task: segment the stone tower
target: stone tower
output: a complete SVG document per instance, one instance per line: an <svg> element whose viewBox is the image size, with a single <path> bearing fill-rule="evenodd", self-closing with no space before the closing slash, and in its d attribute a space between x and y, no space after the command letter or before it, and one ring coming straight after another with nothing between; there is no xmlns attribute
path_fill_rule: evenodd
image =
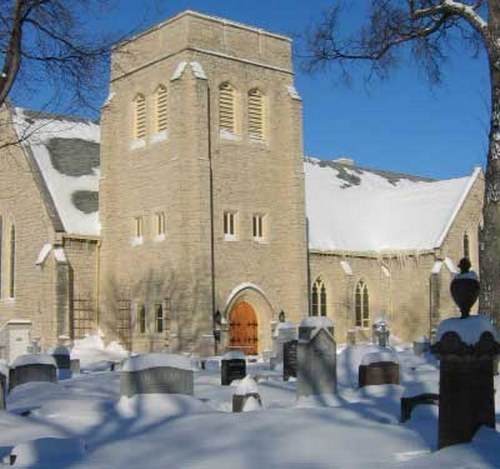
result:
<svg viewBox="0 0 500 469"><path fill-rule="evenodd" d="M231 346L248 347L247 353L259 353L270 347L272 323L283 310L287 320L297 321L307 315L307 257L303 162L301 100L294 88L290 39L221 19L186 11L116 47L113 53L110 98L102 110L100 209L101 222L99 324L110 337L117 336L135 350L158 350L164 348L207 354L214 352L214 327L222 330L219 351ZM247 318L249 330L237 332L241 322L234 319L240 313ZM215 325L214 316L218 310L221 322Z"/></svg>

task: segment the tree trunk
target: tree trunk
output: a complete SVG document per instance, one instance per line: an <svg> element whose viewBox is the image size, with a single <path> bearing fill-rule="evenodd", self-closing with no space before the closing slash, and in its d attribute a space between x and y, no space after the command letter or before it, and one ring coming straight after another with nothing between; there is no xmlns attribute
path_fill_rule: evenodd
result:
<svg viewBox="0 0 500 469"><path fill-rule="evenodd" d="M483 214L484 224L481 237L480 260L481 287L480 306L480 311L491 318L498 328L500 328L500 3L496 0L489 0L489 34L487 40L487 49L489 60L491 88L491 118L489 138L489 147L485 178L485 190Z"/></svg>

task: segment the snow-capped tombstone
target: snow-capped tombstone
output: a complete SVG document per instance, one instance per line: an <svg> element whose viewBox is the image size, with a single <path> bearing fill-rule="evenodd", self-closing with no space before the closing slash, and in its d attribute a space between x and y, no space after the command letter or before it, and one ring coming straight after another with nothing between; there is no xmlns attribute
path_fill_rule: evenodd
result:
<svg viewBox="0 0 500 469"><path fill-rule="evenodd" d="M71 367L70 352L68 348L63 346L59 346L49 351L49 354L53 356L56 363L57 369L58 379L66 379L71 378Z"/></svg>
<svg viewBox="0 0 500 469"><path fill-rule="evenodd" d="M470 442L481 425L495 428L495 409L493 371L493 360L500 352L500 344L497 339L496 330L487 317L480 315L460 317L443 320L436 331L436 343L430 348L440 361L438 447L442 448L454 444Z"/></svg>
<svg viewBox="0 0 500 469"><path fill-rule="evenodd" d="M17 386L23 384L31 382L48 382L57 383L57 368L55 359L50 354L40 354L38 355L22 355L17 357L10 366L9 375L9 384L8 386L9 392Z"/></svg>
<svg viewBox="0 0 500 469"><path fill-rule="evenodd" d="M230 385L233 380L242 380L246 375L246 362L244 353L240 350L233 350L228 352L222 357L221 362L221 385Z"/></svg>
<svg viewBox="0 0 500 469"><path fill-rule="evenodd" d="M363 356L358 372L358 385L360 388L366 386L371 385L400 384L399 368L399 364L395 355L389 352L372 352Z"/></svg>
<svg viewBox="0 0 500 469"><path fill-rule="evenodd" d="M381 347L386 347L389 345L389 341L390 331L386 321L380 319L373 323L372 327L373 343Z"/></svg>
<svg viewBox="0 0 500 469"><path fill-rule="evenodd" d="M302 321L299 327L298 354L297 383L297 397L326 394L336 394L336 346L333 334L333 324L327 317L308 317Z"/></svg>
<svg viewBox="0 0 500 469"><path fill-rule="evenodd" d="M151 353L130 357L125 360L120 371L120 392L121 396L130 397L139 394L180 394L193 395L194 391L194 373L191 361L188 357L178 355L162 353Z"/></svg>
<svg viewBox="0 0 500 469"><path fill-rule="evenodd" d="M262 402L257 384L253 378L247 375L238 385L233 396L232 407L233 412L246 412L256 410L262 408Z"/></svg>
<svg viewBox="0 0 500 469"><path fill-rule="evenodd" d="M284 355L284 344L285 344L291 341L297 340L297 327L292 322L288 322L278 322L274 331L273 336L273 355L270 361L271 369L275 369L279 364L283 363Z"/></svg>

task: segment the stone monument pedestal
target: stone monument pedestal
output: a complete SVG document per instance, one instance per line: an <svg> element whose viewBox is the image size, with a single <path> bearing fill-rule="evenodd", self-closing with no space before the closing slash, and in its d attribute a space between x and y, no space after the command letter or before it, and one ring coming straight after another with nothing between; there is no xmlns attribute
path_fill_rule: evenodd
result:
<svg viewBox="0 0 500 469"><path fill-rule="evenodd" d="M493 359L500 351L500 345L496 340L495 330L487 318L478 315L465 318L453 318L443 321L437 330L437 341L432 347L431 351L437 356L440 361L439 420L438 439L438 449L454 444L470 442L481 425L495 428L495 410L493 372Z"/></svg>

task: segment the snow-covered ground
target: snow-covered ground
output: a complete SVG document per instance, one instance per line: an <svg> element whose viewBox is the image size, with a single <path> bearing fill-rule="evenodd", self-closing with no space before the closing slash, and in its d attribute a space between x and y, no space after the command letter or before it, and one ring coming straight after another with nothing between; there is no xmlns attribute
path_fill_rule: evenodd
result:
<svg viewBox="0 0 500 469"><path fill-rule="evenodd" d="M16 387L7 398L8 411L0 413L0 457L7 466L11 453L18 455L14 467L79 468L272 468L355 468L362 467L385 468L500 468L500 435L493 429L481 429L471 444L458 445L436 452L438 408L430 405L418 406L407 423L400 423L400 398L405 391L421 388L437 391L438 381L437 363L431 356L415 357L410 349L399 348L396 353L402 372L402 385L371 386L357 390L357 367L366 353L378 351L374 346L346 347L338 353L339 396L296 400L296 381L283 382L280 372L270 370L266 363L249 363L247 370L257 382L264 409L251 412L231 414L231 402L238 383L222 387L216 358L209 362L206 370L195 372L195 397L176 395L154 395L119 399L119 372L104 371L106 360L115 360L124 356L119 347L105 348L96 340L93 350L83 348L74 352L82 359L83 373L57 384L31 383ZM500 398L496 393L497 422L500 422ZM500 383L496 376L496 389Z"/></svg>

